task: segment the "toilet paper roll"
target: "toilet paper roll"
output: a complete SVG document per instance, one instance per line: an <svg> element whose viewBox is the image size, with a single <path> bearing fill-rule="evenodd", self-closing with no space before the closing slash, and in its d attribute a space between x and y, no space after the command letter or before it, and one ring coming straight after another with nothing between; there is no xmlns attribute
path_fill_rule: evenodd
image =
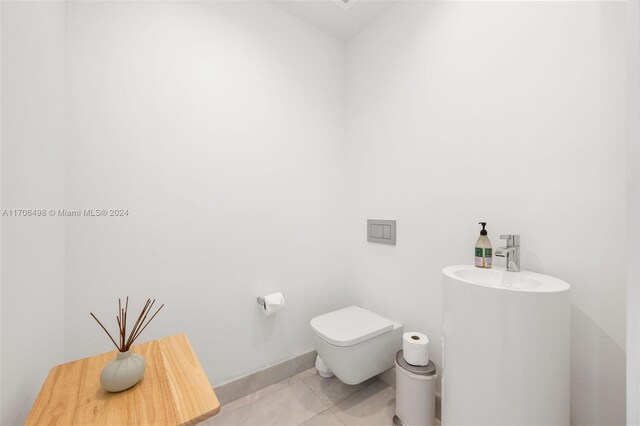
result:
<svg viewBox="0 0 640 426"><path fill-rule="evenodd" d="M407 363L417 366L426 366L429 362L429 356L428 345L429 341L427 336L421 333L415 332L408 332L403 334L403 356Z"/></svg>
<svg viewBox="0 0 640 426"><path fill-rule="evenodd" d="M278 292L263 296L263 300L264 300L262 308L265 315L271 315L285 308L285 299L283 293Z"/></svg>

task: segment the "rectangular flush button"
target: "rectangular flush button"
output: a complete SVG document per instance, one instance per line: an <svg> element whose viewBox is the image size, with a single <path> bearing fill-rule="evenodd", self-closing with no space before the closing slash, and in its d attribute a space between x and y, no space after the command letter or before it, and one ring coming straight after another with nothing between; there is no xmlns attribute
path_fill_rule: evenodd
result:
<svg viewBox="0 0 640 426"><path fill-rule="evenodd" d="M374 223L370 225L370 237L373 238L379 239L380 238L384 238L384 231L385 225L382 225Z"/></svg>
<svg viewBox="0 0 640 426"><path fill-rule="evenodd" d="M396 245L396 220L370 220L367 221L367 241L369 242Z"/></svg>

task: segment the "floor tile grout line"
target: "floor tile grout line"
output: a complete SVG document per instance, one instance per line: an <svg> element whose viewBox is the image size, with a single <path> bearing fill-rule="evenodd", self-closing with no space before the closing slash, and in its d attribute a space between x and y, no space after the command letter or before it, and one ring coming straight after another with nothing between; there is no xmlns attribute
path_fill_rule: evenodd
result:
<svg viewBox="0 0 640 426"><path fill-rule="evenodd" d="M391 387L379 378L380 377L375 376L372 378L366 380L365 382L371 380L370 382L361 388L347 395L338 401L330 401L330 405L327 406L324 402L323 398L306 382L311 381L315 375L306 378L301 381L311 390L313 394L317 396L321 401L328 409L333 407L339 404L348 399L354 395L378 383L383 383L387 386ZM358 386L357 384L353 386Z"/></svg>
<svg viewBox="0 0 640 426"><path fill-rule="evenodd" d="M329 409L335 405L336 404L332 403L328 407L320 397L316 391L309 386L306 382L312 378L314 376L312 376L305 379L301 380L303 383L311 392L326 408L327 409ZM323 412L326 411L325 409Z"/></svg>
<svg viewBox="0 0 640 426"><path fill-rule="evenodd" d="M313 415L309 418L300 423L298 426L302 426L303 424L324 413L329 410L330 410L331 407L327 407L326 405L316 392L305 382L315 376L311 376L304 379L298 379L310 392L320 403L322 405L326 408L325 409L318 413Z"/></svg>
<svg viewBox="0 0 640 426"><path fill-rule="evenodd" d="M277 394L286 390L295 384L301 382L304 386L323 408L323 410L304 420L300 425L320 415L328 412L335 417L340 424L345 424L343 420L339 417L339 409L337 405L365 391L371 387L383 383L385 388L390 386L378 378L373 380L369 383L360 389L335 402L331 399L325 400L310 384L317 375L313 375L306 377L300 377L304 371L295 375L275 383L271 386L287 381L281 388L267 392L263 392L264 388L256 391L239 399L248 397L255 394L262 393L254 399L250 398L244 403L233 408L225 413L230 413L245 409L251 409L250 405L258 404L265 398Z"/></svg>
<svg viewBox="0 0 640 426"><path fill-rule="evenodd" d="M339 424L346 425L346 423L345 423L331 410L331 412L336 419L341 423Z"/></svg>
<svg viewBox="0 0 640 426"><path fill-rule="evenodd" d="M260 389L237 399L229 402L225 405L229 405L238 400L239 399L246 398L261 392L271 386L274 386L282 382L287 381L291 382L279 389L266 392L262 392L262 394L258 396L254 399L249 398L248 401L231 409L226 411L226 413L234 412L240 409L246 409L251 405L256 403L265 398L271 395L276 394L285 390L293 384L299 381L304 383L304 380L297 378L295 374L294 376L288 377L265 388ZM224 410L224 405L223 405L221 410ZM307 388L309 387L305 385Z"/></svg>
<svg viewBox="0 0 640 426"><path fill-rule="evenodd" d="M306 420L298 426L302 426L305 423L319 416L325 414L323 413L329 412L339 421L341 425L345 425L345 423L340 419L338 417L331 409L332 408L328 408L326 409L314 416L309 419Z"/></svg>
<svg viewBox="0 0 640 426"><path fill-rule="evenodd" d="M299 426L310 420L323 413L329 409L320 398L316 392L307 385L306 381L312 378L314 376L311 376L304 379L297 377L295 381L297 382L301 382L303 385L310 393L325 409L315 414L301 422ZM294 378L298 375L292 377L294 377Z"/></svg>
<svg viewBox="0 0 640 426"><path fill-rule="evenodd" d="M346 425L346 423L339 417L337 412L333 409L338 407L335 406L335 405L329 409L336 418L344 425Z"/></svg>
<svg viewBox="0 0 640 426"><path fill-rule="evenodd" d="M256 407L250 407L251 405L258 404L264 399L288 390L293 386L302 383L302 385L317 402L319 406L320 411L314 412L316 410L311 410L312 414L307 418L303 420L303 423L326 411L327 409L319 398L304 384L302 379L298 378L291 380L296 376L292 376L289 378L282 381L288 380L291 381L281 388L277 390L261 395L256 399L232 409L224 413L226 415L230 415L227 413L235 413L236 411L247 410L252 410ZM299 423L291 423L291 426L295 426ZM223 422L221 425L227 424Z"/></svg>
<svg viewBox="0 0 640 426"><path fill-rule="evenodd" d="M344 423L337 414L340 412L335 410L341 410L338 405L350 399L376 385L379 383L386 385L381 389L388 388L392 388L387 384L379 379L371 381L371 383L359 390L351 394L346 398L336 404L332 405L331 410L334 415L344 424ZM395 388L394 393L395 395Z"/></svg>

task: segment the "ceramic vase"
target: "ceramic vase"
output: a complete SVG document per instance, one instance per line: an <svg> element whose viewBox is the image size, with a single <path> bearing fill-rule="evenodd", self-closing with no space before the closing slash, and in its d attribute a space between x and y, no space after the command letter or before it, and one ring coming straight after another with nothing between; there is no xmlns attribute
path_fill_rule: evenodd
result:
<svg viewBox="0 0 640 426"><path fill-rule="evenodd" d="M116 358L104 367L100 376L100 382L103 388L109 392L119 392L130 388L139 382L143 377L146 367L146 363L143 357L130 351L125 352L118 352Z"/></svg>

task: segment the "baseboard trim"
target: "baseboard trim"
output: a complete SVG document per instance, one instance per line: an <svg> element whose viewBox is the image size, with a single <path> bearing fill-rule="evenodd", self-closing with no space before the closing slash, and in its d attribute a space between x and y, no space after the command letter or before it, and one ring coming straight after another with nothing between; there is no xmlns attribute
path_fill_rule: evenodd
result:
<svg viewBox="0 0 640 426"><path fill-rule="evenodd" d="M221 404L225 404L250 394L309 369L314 366L317 353L314 351L309 352L264 368L239 378L230 381L213 388Z"/></svg>

